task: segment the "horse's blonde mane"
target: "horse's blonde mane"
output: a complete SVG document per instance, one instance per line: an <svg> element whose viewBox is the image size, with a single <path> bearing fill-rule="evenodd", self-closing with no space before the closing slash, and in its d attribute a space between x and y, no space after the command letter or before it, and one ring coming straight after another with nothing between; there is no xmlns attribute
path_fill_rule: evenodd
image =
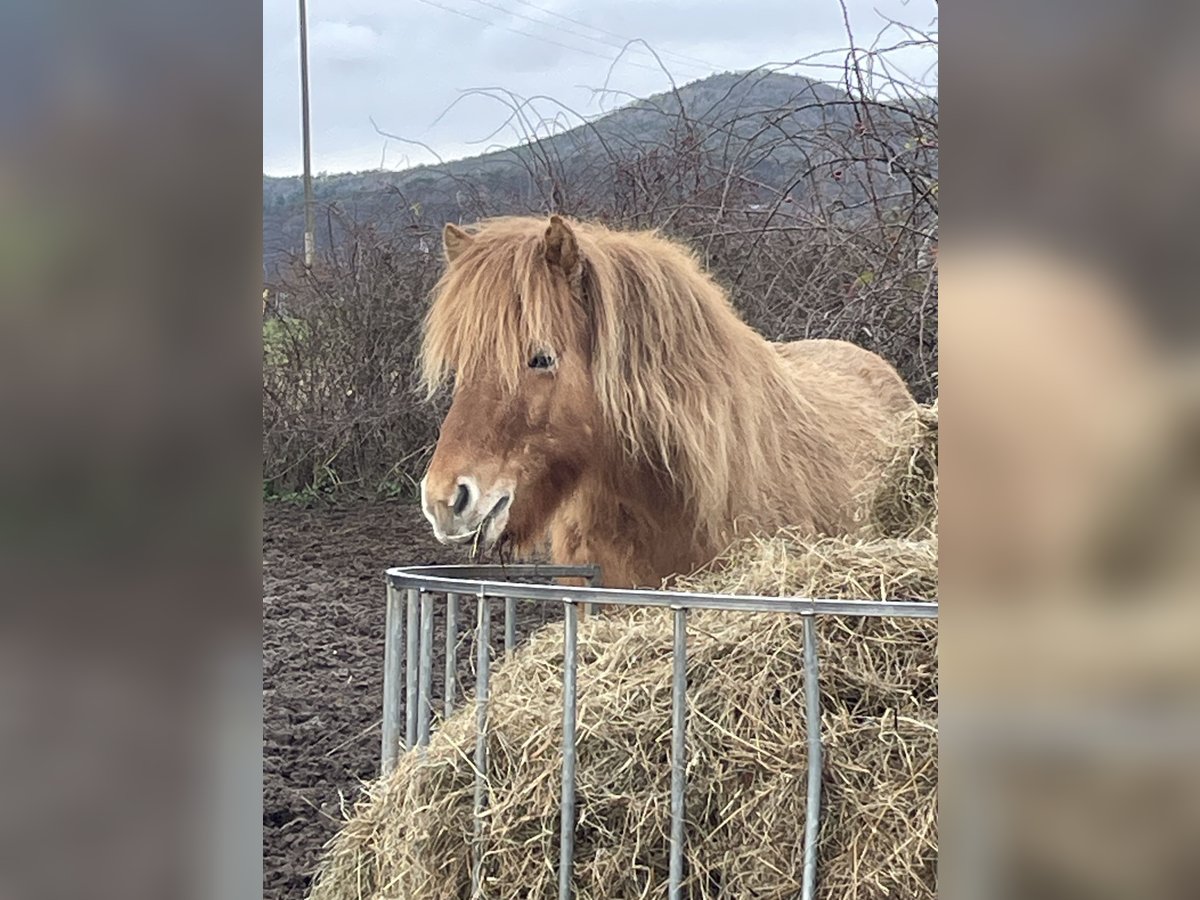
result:
<svg viewBox="0 0 1200 900"><path fill-rule="evenodd" d="M512 217L487 220L473 227L474 237L466 251L446 269L434 290L434 301L426 315L421 360L422 376L427 391L434 392L451 376L466 382L480 376L499 379L509 388L515 387L516 378L531 354L545 347L564 349L583 325L582 310L554 278L544 258L543 234L545 221Z"/></svg>
<svg viewBox="0 0 1200 900"><path fill-rule="evenodd" d="M605 417L629 455L669 475L696 516L697 527L714 540L728 539L729 523L747 514L765 521L786 521L796 513L778 508L784 501L773 482L783 465L802 467L788 476L809 481L811 491L832 490L829 474L841 468L841 450L811 423L812 409L774 347L740 320L722 289L706 274L691 251L653 232L619 232L586 223L571 223L583 262L575 297L545 259L545 219L516 217L487 220L474 228L472 239L439 281L425 327L421 367L427 389L434 390L453 373L466 380L482 374L512 387L531 353L545 347L589 353L594 388Z"/></svg>

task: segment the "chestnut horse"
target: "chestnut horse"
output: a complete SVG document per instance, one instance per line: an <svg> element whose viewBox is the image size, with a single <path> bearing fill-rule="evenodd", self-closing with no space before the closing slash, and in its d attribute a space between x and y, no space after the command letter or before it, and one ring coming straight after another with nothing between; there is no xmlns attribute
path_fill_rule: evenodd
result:
<svg viewBox="0 0 1200 900"><path fill-rule="evenodd" d="M547 548L556 563L598 563L606 586L656 586L711 560L739 535L791 526L813 533L845 534L858 528L861 503L914 400L894 368L875 354L839 340L770 343L744 323L689 250L653 232L622 232L552 216L549 221L518 216L484 221L468 231L446 224L443 241L447 263L425 322L422 352L423 379L431 393L452 378L454 397L421 489L422 509L442 543L505 544L520 552Z"/></svg>

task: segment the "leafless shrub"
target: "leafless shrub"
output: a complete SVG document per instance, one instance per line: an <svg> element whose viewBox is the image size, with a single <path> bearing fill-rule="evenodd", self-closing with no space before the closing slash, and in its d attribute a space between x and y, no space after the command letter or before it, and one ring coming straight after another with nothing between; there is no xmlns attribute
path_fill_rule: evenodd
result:
<svg viewBox="0 0 1200 900"><path fill-rule="evenodd" d="M436 246L436 235L428 235L416 222L410 231L417 250L407 250L379 237L371 227L349 224L351 238L336 252L328 254L309 270L299 264L270 289L270 308L264 326L263 417L264 485L269 492L286 493L315 488L351 488L374 492L408 486L435 439L436 416L416 390L414 364L425 297L437 277L441 257L418 248Z"/></svg>

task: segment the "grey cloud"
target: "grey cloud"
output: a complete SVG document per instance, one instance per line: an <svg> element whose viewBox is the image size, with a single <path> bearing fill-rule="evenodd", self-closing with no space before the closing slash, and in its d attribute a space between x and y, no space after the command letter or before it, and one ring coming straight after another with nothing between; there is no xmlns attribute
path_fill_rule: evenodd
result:
<svg viewBox="0 0 1200 900"><path fill-rule="evenodd" d="M498 70L503 71L506 77L534 73L543 73L560 63L571 52L566 49L544 44L527 47L515 41L505 40L488 45L486 53L486 61L496 66Z"/></svg>
<svg viewBox="0 0 1200 900"><path fill-rule="evenodd" d="M368 25L337 21L317 21L310 30L309 47L312 58L344 63L351 62L364 62L374 59L385 44L380 34Z"/></svg>
<svg viewBox="0 0 1200 900"><path fill-rule="evenodd" d="M490 141L514 142L520 135L512 130L485 141L510 115L504 104L472 97L432 124L466 89L500 85L521 96L547 95L588 116L603 111L590 89L606 85L624 94L642 96L667 89L669 82L650 55L634 47L612 68L621 40L544 14L516 0L431 0L467 15L463 16L414 0L309 0L310 50L314 169L333 172L378 167L385 140L370 125L371 117L385 130L426 142L448 157L483 151ZM528 0L535 4L624 37L642 37L661 50L674 78L682 84L726 69L742 69L845 45L838 0L674 0L650 3L643 0ZM263 118L264 170L272 174L293 173L300 168L298 26L295 0L264 0L264 73ZM883 24L873 9L919 24L937 14L934 0L849 0L860 44L867 42ZM431 161L431 155L418 147L391 141L387 153L388 166ZM559 109L543 101L538 112L552 118ZM623 101L617 94L605 102L604 109ZM545 21L541 26L519 17L517 13ZM593 42L571 32L592 34Z"/></svg>
<svg viewBox="0 0 1200 900"><path fill-rule="evenodd" d="M679 0L651 3L623 0L619 2L599 4L572 2L557 10L570 17L631 38L643 38L655 46L658 42L675 49L683 44L743 41L786 35L825 35L837 38L841 33L841 14L837 1L801 2L794 0L754 0L742 4L734 0Z"/></svg>

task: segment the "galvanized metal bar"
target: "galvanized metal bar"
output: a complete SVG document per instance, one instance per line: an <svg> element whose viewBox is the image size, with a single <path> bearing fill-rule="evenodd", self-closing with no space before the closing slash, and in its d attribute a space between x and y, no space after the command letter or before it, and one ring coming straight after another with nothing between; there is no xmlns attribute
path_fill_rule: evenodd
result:
<svg viewBox="0 0 1200 900"><path fill-rule="evenodd" d="M599 567L595 567L595 570L586 576L586 585L591 588L595 588L598 584L601 577L601 573ZM585 602L582 607L584 615L591 615L595 609L595 604L589 602Z"/></svg>
<svg viewBox="0 0 1200 900"><path fill-rule="evenodd" d="M452 715L457 687L457 649L459 598L457 593L448 593L446 608L444 689L444 715L447 719Z"/></svg>
<svg viewBox="0 0 1200 900"><path fill-rule="evenodd" d="M538 563L522 564L469 564L441 564L414 566L400 566L388 568L388 572L424 572L435 574L440 571L459 573L477 573L478 577L495 578L508 581L536 578L588 577L600 573L600 567L595 565L558 565Z"/></svg>
<svg viewBox="0 0 1200 900"><path fill-rule="evenodd" d="M674 624L672 695L672 737L670 809L671 815L668 900L678 900L682 897L686 771L687 676L686 608L676 607L673 612Z"/></svg>
<svg viewBox="0 0 1200 900"><path fill-rule="evenodd" d="M409 750L415 745L417 734L418 649L419 632L418 613L418 604L419 590L411 587L407 592L407 635L405 659L406 669L406 685L405 708L406 716L405 749Z"/></svg>
<svg viewBox="0 0 1200 900"><path fill-rule="evenodd" d="M567 600L565 607L563 694L563 724L559 878L559 900L570 900L572 893L572 877L574 850L577 725L577 659L578 609L575 601Z"/></svg>
<svg viewBox="0 0 1200 900"><path fill-rule="evenodd" d="M803 623L804 632L805 710L808 760L807 769L807 792L804 853L802 879L802 900L815 900L816 874L821 802L822 752L820 715L821 715L816 624L814 616L806 616Z"/></svg>
<svg viewBox="0 0 1200 900"><path fill-rule="evenodd" d="M487 757L487 730L490 654L490 604L482 589L477 596L478 610L476 636L477 653L476 670L476 728L475 773L471 883L471 895L473 899L481 897L483 882L483 812L486 801Z"/></svg>
<svg viewBox="0 0 1200 900"><path fill-rule="evenodd" d="M586 587L568 587L560 585L540 585L489 580L501 572L498 567L474 566L431 566L388 569L388 576L397 587L419 587L428 590L474 593L482 589L491 597L512 597L529 600L560 603L565 596L580 602L647 607L706 609L801 614L824 614L875 617L938 618L937 602L909 601L872 601L787 597L766 597ZM572 571L554 577L578 576L593 570L588 568ZM537 574L546 575L546 570L539 570ZM510 571L511 577L523 577Z"/></svg>
<svg viewBox="0 0 1200 900"><path fill-rule="evenodd" d="M384 669L383 682L383 712L381 762L382 775L388 775L395 769L399 754L400 734L400 701L404 636L404 614L402 608L400 591L389 583L387 587L385 622Z"/></svg>
<svg viewBox="0 0 1200 900"><path fill-rule="evenodd" d="M504 633L505 649L506 656L510 656L515 647L516 641L515 621L516 619L516 606L517 598L513 597L505 597L505 629Z"/></svg>
<svg viewBox="0 0 1200 900"><path fill-rule="evenodd" d="M418 747L427 747L430 738L432 707L432 679L433 596L427 592L421 592L420 597L420 643L418 693L418 720L417 743Z"/></svg>

